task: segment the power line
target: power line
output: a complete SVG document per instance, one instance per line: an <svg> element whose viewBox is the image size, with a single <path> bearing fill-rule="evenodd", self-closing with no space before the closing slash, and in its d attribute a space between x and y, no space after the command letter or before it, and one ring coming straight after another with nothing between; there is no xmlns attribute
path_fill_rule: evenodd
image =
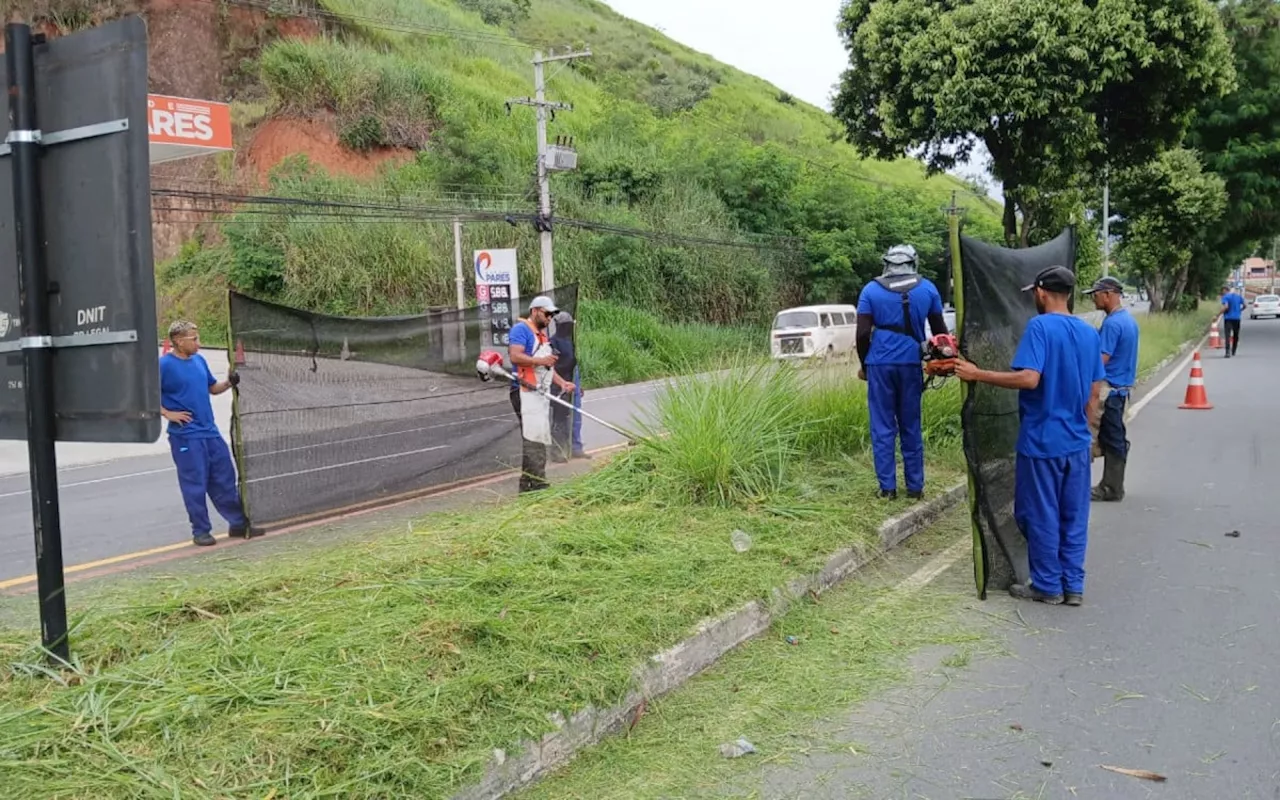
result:
<svg viewBox="0 0 1280 800"><path fill-rule="evenodd" d="M169 203L154 206L154 212L168 214L230 214L295 219L299 216L311 217L322 223L337 221L361 222L464 221L516 224L535 221L534 213L368 201L354 198L332 199L311 199L268 195L169 188L152 189L152 197ZM564 227L642 239L668 244L762 250L789 251L797 249L798 240L790 237L760 237L753 241L749 239L731 240L660 231L645 230L602 222L556 216L555 222ZM175 200L201 204L193 206L172 205ZM250 208L230 208L226 206L250 206Z"/></svg>

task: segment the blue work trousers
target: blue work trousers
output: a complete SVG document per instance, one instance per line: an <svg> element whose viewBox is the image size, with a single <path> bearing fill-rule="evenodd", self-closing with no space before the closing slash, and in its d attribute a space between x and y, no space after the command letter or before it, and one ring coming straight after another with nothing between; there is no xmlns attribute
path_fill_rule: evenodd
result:
<svg viewBox="0 0 1280 800"><path fill-rule="evenodd" d="M1035 458L1017 454L1016 461L1014 510L1016 523L1027 540L1028 557L1032 586L1043 593L1053 595L1068 593L1083 594L1091 491L1091 452L1086 448L1068 456L1051 458Z"/></svg>
<svg viewBox="0 0 1280 800"><path fill-rule="evenodd" d="M1104 403L1104 408L1099 427L1099 442L1103 448L1107 449L1118 455L1121 460L1127 460L1129 445L1124 417L1128 396L1112 393L1107 398Z"/></svg>
<svg viewBox="0 0 1280 800"><path fill-rule="evenodd" d="M584 452L584 448L581 434L582 428L582 416L580 412L584 392L582 388L579 368L575 366L573 379L577 389L574 394L573 401L574 410L572 425L572 451L574 455L580 455Z"/></svg>
<svg viewBox="0 0 1280 800"><path fill-rule="evenodd" d="M876 474L881 490L894 491L897 487L895 450L900 437L905 481L909 492L922 492L924 488L924 448L922 428L922 397L924 389L924 377L919 363L911 365L872 365L865 368L868 385L868 401L870 413L871 436Z"/></svg>
<svg viewBox="0 0 1280 800"><path fill-rule="evenodd" d="M210 533L212 529L205 497L211 499L215 507L233 529L243 530L248 526L238 489L236 472L229 448L221 437L193 438L170 436L170 444L182 496L191 524L193 537Z"/></svg>

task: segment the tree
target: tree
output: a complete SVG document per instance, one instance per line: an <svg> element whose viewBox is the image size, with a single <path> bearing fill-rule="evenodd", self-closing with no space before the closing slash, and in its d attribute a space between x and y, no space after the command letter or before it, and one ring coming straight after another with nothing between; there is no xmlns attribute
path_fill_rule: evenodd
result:
<svg viewBox="0 0 1280 800"><path fill-rule="evenodd" d="M1213 226L1221 219L1228 203L1224 181L1214 173L1204 171L1196 152L1183 148L1166 151L1152 161L1117 174L1113 186L1117 212L1124 218L1118 227L1123 239L1119 254L1131 277L1141 280L1147 288L1153 310L1177 311L1192 280L1193 259Z"/></svg>
<svg viewBox="0 0 1280 800"><path fill-rule="evenodd" d="M1090 0L846 0L839 26L851 59L834 102L834 114L844 123L849 140L866 155L889 159L917 151L931 172L943 171L966 159L979 141L986 145L1005 197L1004 230L1007 244L1027 246L1044 218L1045 198L1078 184L1082 174L1097 174L1106 164L1119 168L1143 162L1181 141L1194 110L1209 95L1220 95L1233 86L1234 74L1229 48L1218 14L1207 0Z"/></svg>
<svg viewBox="0 0 1280 800"><path fill-rule="evenodd" d="M1233 47L1239 88L1224 97L1210 99L1203 104L1188 134L1188 145L1202 151L1206 166L1224 178L1229 196L1229 210L1217 230L1218 250L1251 250L1252 241L1280 234L1280 7L1272 0L1228 0L1222 7L1222 20Z"/></svg>

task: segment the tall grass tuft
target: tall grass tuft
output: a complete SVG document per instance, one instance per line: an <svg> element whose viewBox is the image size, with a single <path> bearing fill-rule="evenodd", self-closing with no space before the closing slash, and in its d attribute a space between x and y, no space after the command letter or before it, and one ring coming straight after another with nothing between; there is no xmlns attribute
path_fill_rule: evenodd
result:
<svg viewBox="0 0 1280 800"><path fill-rule="evenodd" d="M641 444L632 466L652 472L652 488L673 501L731 506L763 502L779 492L785 483L789 468L802 453L799 443L807 424L800 383L792 370L774 371L770 365L743 363L715 376L700 376L671 384L659 400L655 418L644 427L648 437Z"/></svg>

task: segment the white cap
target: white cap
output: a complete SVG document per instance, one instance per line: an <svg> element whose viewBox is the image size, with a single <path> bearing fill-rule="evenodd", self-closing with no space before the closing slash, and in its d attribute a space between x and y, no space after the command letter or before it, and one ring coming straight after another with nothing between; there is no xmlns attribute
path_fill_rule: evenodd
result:
<svg viewBox="0 0 1280 800"><path fill-rule="evenodd" d="M558 310L553 302L548 296L541 295L534 298L531 302L529 307L530 311L537 309L543 309L554 315Z"/></svg>

